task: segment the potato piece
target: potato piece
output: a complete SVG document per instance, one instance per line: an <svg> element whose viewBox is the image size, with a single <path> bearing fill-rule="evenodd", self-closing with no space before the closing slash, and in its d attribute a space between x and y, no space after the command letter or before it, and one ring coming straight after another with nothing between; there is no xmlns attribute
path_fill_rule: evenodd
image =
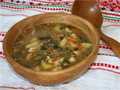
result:
<svg viewBox="0 0 120 90"><path fill-rule="evenodd" d="M51 58L50 59L50 55L49 57L48 55L46 59L49 64L52 64L53 62Z"/></svg>
<svg viewBox="0 0 120 90"><path fill-rule="evenodd" d="M80 55L81 52L78 50L72 52L76 55Z"/></svg>
<svg viewBox="0 0 120 90"><path fill-rule="evenodd" d="M64 60L64 57L63 57L59 59L59 61L61 64Z"/></svg>
<svg viewBox="0 0 120 90"><path fill-rule="evenodd" d="M71 28L65 27L65 31L69 33L73 33L72 32L70 29Z"/></svg>
<svg viewBox="0 0 120 90"><path fill-rule="evenodd" d="M65 38L63 38L60 43L60 47L64 47L67 42L67 39Z"/></svg>
<svg viewBox="0 0 120 90"><path fill-rule="evenodd" d="M75 57L71 56L73 57L70 57L69 62L71 63L75 63L76 61Z"/></svg>
<svg viewBox="0 0 120 90"><path fill-rule="evenodd" d="M33 37L30 41L30 43L38 41L37 42L39 41L37 37Z"/></svg>
<svg viewBox="0 0 120 90"><path fill-rule="evenodd" d="M76 39L78 38L76 34L72 33L71 36L72 37Z"/></svg>
<svg viewBox="0 0 120 90"><path fill-rule="evenodd" d="M41 64L41 68L44 70L48 70L52 69L54 65L52 64L47 63L43 62Z"/></svg>
<svg viewBox="0 0 120 90"><path fill-rule="evenodd" d="M36 48L30 48L29 47L28 52L36 52Z"/></svg>
<svg viewBox="0 0 120 90"><path fill-rule="evenodd" d="M52 71L57 71L62 70L62 67L61 66L57 66L53 68Z"/></svg>
<svg viewBox="0 0 120 90"><path fill-rule="evenodd" d="M69 66L69 63L67 62L63 62L62 65L63 68L65 68Z"/></svg>
<svg viewBox="0 0 120 90"><path fill-rule="evenodd" d="M39 44L39 42L35 41L37 42L33 42L31 43L26 45L25 47L28 48L33 48L38 46Z"/></svg>

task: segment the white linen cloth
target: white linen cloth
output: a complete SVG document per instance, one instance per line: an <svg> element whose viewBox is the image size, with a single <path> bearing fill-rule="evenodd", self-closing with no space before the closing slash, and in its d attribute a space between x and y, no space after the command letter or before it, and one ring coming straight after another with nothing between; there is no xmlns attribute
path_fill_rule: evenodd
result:
<svg viewBox="0 0 120 90"><path fill-rule="evenodd" d="M18 5L17 3L16 5L17 0L15 0L12 2L11 3L12 0L1 0L0 5L0 90L120 90L120 59L114 55L109 46L105 45L103 42L100 42L99 47L100 47L98 55L96 60L91 66L87 73L86 73L82 76L76 80L73 81L67 84L62 84L54 86L41 86L35 85L31 83L27 80L20 76L16 73L14 71L8 63L3 54L3 52L2 45L5 34L15 23L29 16L42 13L49 12L64 12L69 13L69 11L72 5L73 1L73 0L19 0ZM119 42L120 42L120 14L119 12L103 11L103 16L108 18L103 20L105 21L104 22L102 28L103 32L113 38ZM36 3L40 2L43 4L40 6L35 7L33 4L33 8L26 8L27 5L31 3L30 2ZM27 4L23 4L22 5L24 6L20 6L19 2L24 2L22 1L26 1ZM48 3L50 5L44 5ZM14 3L16 4L12 4L13 3ZM57 6L56 4L57 2Z"/></svg>

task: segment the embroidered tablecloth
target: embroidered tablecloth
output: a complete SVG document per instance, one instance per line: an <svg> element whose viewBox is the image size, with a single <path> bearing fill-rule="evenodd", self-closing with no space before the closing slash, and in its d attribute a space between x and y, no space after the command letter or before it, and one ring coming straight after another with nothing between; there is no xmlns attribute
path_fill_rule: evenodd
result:
<svg viewBox="0 0 120 90"><path fill-rule="evenodd" d="M62 84L54 86L47 86L47 87L35 85L26 80L22 77L15 73L14 71L5 59L4 54L2 47L3 39L7 31L17 22L21 20L26 17L47 12L61 12L70 13L71 8L74 0L0 0L0 90L120 90L120 59L114 55L114 54L111 50L111 48L101 41L99 45L99 50L98 55L96 61L92 64L87 73L86 73L82 76L76 80L73 81L67 84ZM104 19L102 29L105 34L108 35L113 38L119 42L120 42L120 0L98 0L99 4L101 8Z"/></svg>

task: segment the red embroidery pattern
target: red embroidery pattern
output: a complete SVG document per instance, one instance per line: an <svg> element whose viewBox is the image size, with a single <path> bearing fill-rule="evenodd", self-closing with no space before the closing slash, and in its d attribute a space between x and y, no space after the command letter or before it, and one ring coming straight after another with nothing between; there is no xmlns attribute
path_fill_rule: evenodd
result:
<svg viewBox="0 0 120 90"><path fill-rule="evenodd" d="M8 5L10 4L6 5L6 3L4 6L0 7L1 9L14 10L18 10L16 11L23 10L29 10L41 12L50 11L63 11L70 12L70 8L66 8L68 7L64 8L66 6L62 7L55 7L55 6L51 8L50 6L49 8L50 4L49 6L45 5L39 5L41 6L37 5L32 6L22 5ZM18 6L20 7L17 7ZM27 7L26 8L26 6L27 6Z"/></svg>
<svg viewBox="0 0 120 90"><path fill-rule="evenodd" d="M98 44L99 48L110 49L112 48L109 46L103 45L99 45Z"/></svg>
<svg viewBox="0 0 120 90"><path fill-rule="evenodd" d="M68 5L69 6L70 5L71 6L73 2L73 0L71 1L72 0L67 1L69 0L66 1L62 0L43 0L45 1L41 0L30 0L26 1L14 0L0 0L0 2L11 2L15 4L22 5L36 6L37 4L39 6L43 4L46 5ZM102 10L106 10L120 12L120 1L118 0L96 0L101 4L99 4Z"/></svg>
<svg viewBox="0 0 120 90"><path fill-rule="evenodd" d="M102 70L110 72L117 74L119 74L120 76L120 66L111 64L103 63L94 63L90 65L92 66L88 69L93 70Z"/></svg>
<svg viewBox="0 0 120 90"><path fill-rule="evenodd" d="M94 63L90 65L93 66L98 66L108 68L113 69L117 69L117 71L120 67L115 65L108 64L104 63Z"/></svg>
<svg viewBox="0 0 120 90"><path fill-rule="evenodd" d="M114 16L120 17L120 14L118 12L117 14L109 12L110 13L103 11L102 10L102 14L104 14Z"/></svg>
<svg viewBox="0 0 120 90"><path fill-rule="evenodd" d="M111 64L103 63L92 63L90 68L88 69L93 70L101 70L111 72L115 74L116 74L120 75L120 66Z"/></svg>
<svg viewBox="0 0 120 90"><path fill-rule="evenodd" d="M0 55L1 58L5 58L5 56L3 52L1 50Z"/></svg>
<svg viewBox="0 0 120 90"><path fill-rule="evenodd" d="M1 32L0 35L0 36L4 37L6 33L5 32Z"/></svg>
<svg viewBox="0 0 120 90"><path fill-rule="evenodd" d="M101 6L102 10L106 10L113 11L120 12L120 1L118 0L99 0L100 4L100 8Z"/></svg>
<svg viewBox="0 0 120 90"><path fill-rule="evenodd" d="M43 0L28 0L24 1L16 0L0 0L0 2L4 2L8 3L6 2L10 3L8 2L13 3L19 5L28 5L32 6L37 5L43 5L41 4L48 5L60 5L58 4L63 5L70 5L74 2L70 0L69 1L55 0L45 0L47 1Z"/></svg>

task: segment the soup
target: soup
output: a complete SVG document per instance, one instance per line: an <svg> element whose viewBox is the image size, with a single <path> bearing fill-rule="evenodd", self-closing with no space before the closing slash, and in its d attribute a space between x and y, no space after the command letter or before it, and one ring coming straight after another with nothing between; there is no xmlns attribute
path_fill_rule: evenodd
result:
<svg viewBox="0 0 120 90"><path fill-rule="evenodd" d="M74 65L82 60L87 56L89 55L92 50L92 44L89 40L88 37L85 36L83 32L77 32L78 29L74 27L68 25L62 24L43 24L39 25L35 25L34 28L34 29L25 30L18 34L14 42L13 46L13 50L12 57L20 64L26 67L38 72L41 71L57 71L65 69L73 65Z"/></svg>

